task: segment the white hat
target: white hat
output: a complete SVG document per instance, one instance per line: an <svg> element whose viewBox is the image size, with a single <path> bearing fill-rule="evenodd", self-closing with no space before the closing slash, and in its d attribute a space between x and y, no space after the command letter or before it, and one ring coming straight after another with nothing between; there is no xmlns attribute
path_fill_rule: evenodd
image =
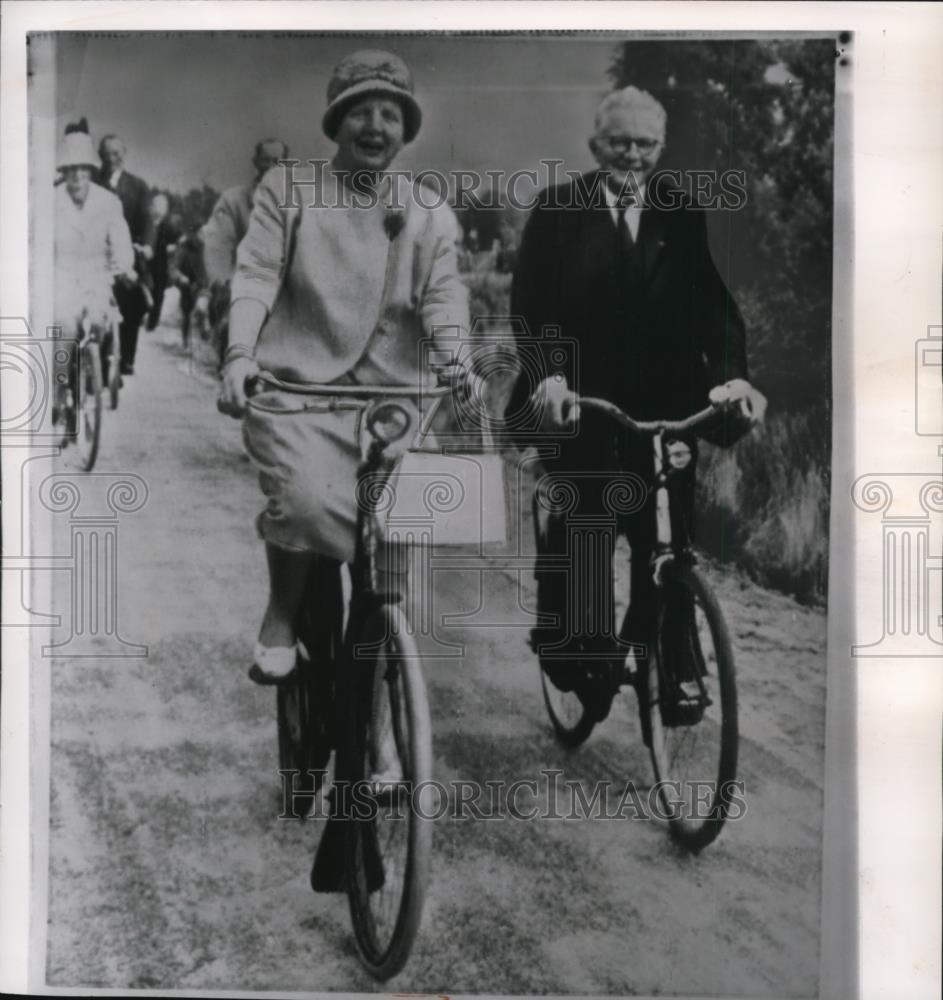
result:
<svg viewBox="0 0 943 1000"><path fill-rule="evenodd" d="M62 141L56 166L58 170L73 166L87 166L94 169L98 166L98 160L90 137L86 132L75 131L66 135Z"/></svg>

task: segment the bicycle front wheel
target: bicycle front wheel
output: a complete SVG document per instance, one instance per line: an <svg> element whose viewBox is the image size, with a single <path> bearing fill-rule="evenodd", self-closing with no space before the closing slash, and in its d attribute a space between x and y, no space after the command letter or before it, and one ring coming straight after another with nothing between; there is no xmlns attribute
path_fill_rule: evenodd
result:
<svg viewBox="0 0 943 1000"><path fill-rule="evenodd" d="M351 668L357 671L357 702L361 713L354 770L354 791L357 813L348 824L346 868L351 919L363 963L375 977L384 981L398 972L406 962L418 930L428 878L431 847L431 818L423 816L423 790L431 782L431 726L427 698L416 648L405 614L397 605L384 604L369 617L354 644Z"/></svg>
<svg viewBox="0 0 943 1000"><path fill-rule="evenodd" d="M102 375L99 348L96 342L88 342L82 350L76 397L76 437L79 466L84 471L90 471L94 466L99 449L102 419Z"/></svg>
<svg viewBox="0 0 943 1000"><path fill-rule="evenodd" d="M700 574L689 565L669 569L660 596L655 633L641 695L651 726L651 752L658 798L675 839L692 851L698 852L716 838L737 799L736 772L738 744L737 702L734 662L728 630L713 592Z"/></svg>

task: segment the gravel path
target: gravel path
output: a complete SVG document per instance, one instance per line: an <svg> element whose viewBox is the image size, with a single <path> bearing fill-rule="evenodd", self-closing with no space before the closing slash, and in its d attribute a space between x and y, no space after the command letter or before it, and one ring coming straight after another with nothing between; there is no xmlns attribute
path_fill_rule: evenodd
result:
<svg viewBox="0 0 943 1000"><path fill-rule="evenodd" d="M166 327L146 337L118 413L107 413L98 472L138 472L151 491L145 508L119 522L119 618L122 637L149 646L146 659L53 661L48 983L75 987L371 991L379 988L358 965L344 898L312 894L307 877L321 822L281 821L273 694L247 681L245 671L266 588L262 549L252 525L261 497L240 443L238 425L217 415L210 378L183 357ZM747 813L696 859L678 850L659 820L443 819L435 824L431 886L419 937L407 967L386 988L430 992L811 996L817 992L825 697L825 616L730 573L707 567L732 628L739 674L742 776ZM432 708L436 778L480 781L539 778L543 769L557 769L590 792L590 782L634 780L643 792L651 778L631 692L620 695L609 718L580 750L568 753L554 741L542 702L536 665L524 642L531 583L524 581L522 602L513 573L487 568L436 573L435 612L481 609L469 625L441 629L441 638L466 644L464 658L431 660L425 669Z"/></svg>

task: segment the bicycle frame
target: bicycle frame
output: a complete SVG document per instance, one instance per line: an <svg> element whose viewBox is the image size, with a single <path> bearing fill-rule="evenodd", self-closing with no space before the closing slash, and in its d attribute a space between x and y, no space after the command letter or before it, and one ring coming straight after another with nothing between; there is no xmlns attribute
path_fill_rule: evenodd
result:
<svg viewBox="0 0 943 1000"><path fill-rule="evenodd" d="M658 431L653 438L655 493L656 543L652 561L652 572L655 585L659 587L664 586L664 575L666 568L676 561L682 559L691 563L696 562L691 545L691 541L687 534L677 539L672 525L670 480L673 472L668 468L664 431ZM688 465L694 461L688 445L684 444L689 454Z"/></svg>
<svg viewBox="0 0 943 1000"><path fill-rule="evenodd" d="M694 562L695 558L688 535L676 539L671 514L671 487L677 476L694 463L694 454L684 438L701 426L717 418L724 406L710 406L683 420L637 421L609 401L584 396L577 401L580 407L605 414L621 427L632 433L651 437L653 449L656 533L656 541L652 564L654 583L659 587L664 586L664 575L666 568L676 561ZM669 437L680 446L673 457L670 452Z"/></svg>

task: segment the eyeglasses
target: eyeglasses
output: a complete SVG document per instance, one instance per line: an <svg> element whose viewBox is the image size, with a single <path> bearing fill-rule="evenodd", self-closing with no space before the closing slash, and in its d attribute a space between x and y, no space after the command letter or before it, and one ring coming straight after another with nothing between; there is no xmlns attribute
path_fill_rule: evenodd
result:
<svg viewBox="0 0 943 1000"><path fill-rule="evenodd" d="M648 138L597 136L598 140L613 152L622 152L629 151L634 144L638 151L642 156L649 155L662 145L661 141Z"/></svg>

